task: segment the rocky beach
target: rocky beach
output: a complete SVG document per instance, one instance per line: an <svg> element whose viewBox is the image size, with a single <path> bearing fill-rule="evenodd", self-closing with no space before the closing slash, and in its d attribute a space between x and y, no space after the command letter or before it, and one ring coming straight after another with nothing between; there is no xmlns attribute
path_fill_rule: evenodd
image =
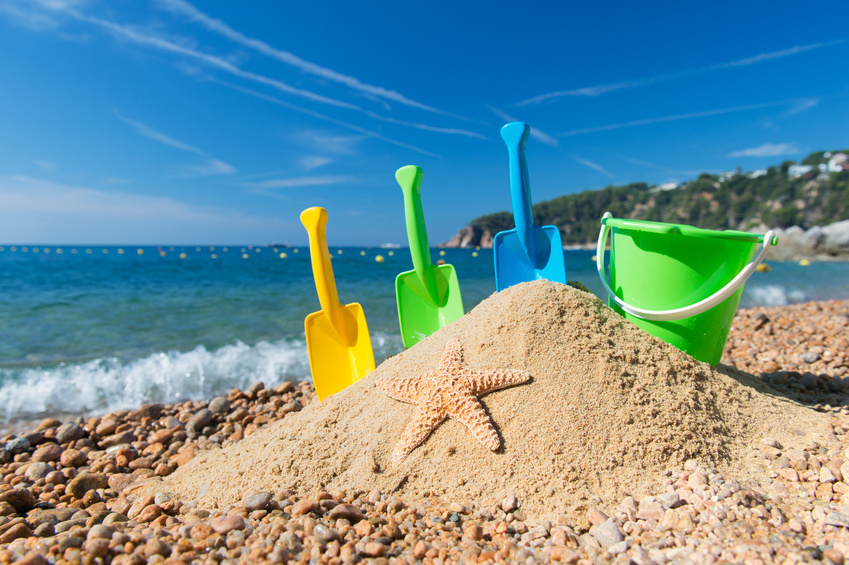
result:
<svg viewBox="0 0 849 565"><path fill-rule="evenodd" d="M709 420L685 419L655 435L656 398L633 404L650 408L634 422L620 421L600 402L598 421L589 413L586 437L625 437L619 460L601 467L593 445L582 446L595 477L585 477L577 466L525 490L520 482L477 495L465 484L444 485L412 471L403 476L385 468L384 453L395 441L375 442L372 467L321 474L297 458L318 447L304 442L308 431L289 423L320 422L319 415L337 410L332 402L318 403L310 382L287 383L268 389L261 383L206 401L159 404L64 422L49 417L29 430L0 438L0 563L354 562L401 563L495 562L636 563L842 563L849 554L849 420L849 338L849 300L738 311L717 371L675 352L647 353L641 337L605 313L597 334L632 345L641 354L619 360L636 387L652 387L651 375L675 393L695 374L703 395L689 405L692 413L722 418L716 437L674 437L683 428L708 435ZM493 458L523 455L504 406L547 386L539 370L534 382L481 397L507 445L502 453L489 453L474 445L460 445L442 460L440 442L462 443L465 432L454 422L443 423L410 458L410 467L456 461L469 466L479 452ZM732 395L748 396L806 428L795 434L769 426L770 418L747 423L749 404L737 404ZM341 410L333 415L340 429L323 431L342 445L346 432L367 438L377 434L367 421L344 420ZM498 345L481 338L466 351L470 364L492 356ZM410 351L384 362L388 370L425 367ZM249 461L264 449L274 471L266 476ZM191 493L186 489L209 473L223 482ZM585 296L554 297L604 312ZM627 426L650 431L651 441L626 436ZM406 418L388 421L386 435L397 437ZM394 483L353 480L380 473L399 480ZM595 356L617 349L601 342L592 345ZM541 460L527 462L543 475L551 470ZM683 406L677 396L662 397L672 408ZM348 388L353 399L367 384ZM381 397L374 408L395 405ZM724 401L713 408L708 399ZM530 336L536 328L521 327ZM639 455L628 451L639 444Z"/></svg>

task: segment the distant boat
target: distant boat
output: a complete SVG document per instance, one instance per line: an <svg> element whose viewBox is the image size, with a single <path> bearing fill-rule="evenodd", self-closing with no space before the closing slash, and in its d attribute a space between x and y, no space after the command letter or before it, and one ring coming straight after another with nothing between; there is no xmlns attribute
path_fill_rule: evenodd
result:
<svg viewBox="0 0 849 565"><path fill-rule="evenodd" d="M277 243L272 240L272 241L266 244L267 249L268 248L275 248L273 247L282 248L292 248L293 246L287 242L280 244Z"/></svg>
<svg viewBox="0 0 849 565"><path fill-rule="evenodd" d="M398 249L402 246L401 245L396 243L384 243L379 246L379 247L383 249Z"/></svg>

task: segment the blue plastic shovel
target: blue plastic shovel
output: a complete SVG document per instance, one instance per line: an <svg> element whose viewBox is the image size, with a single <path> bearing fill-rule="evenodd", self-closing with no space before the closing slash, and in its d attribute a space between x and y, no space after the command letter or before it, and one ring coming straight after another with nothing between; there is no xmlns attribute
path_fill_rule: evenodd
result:
<svg viewBox="0 0 849 565"><path fill-rule="evenodd" d="M532 204L525 153L527 140L530 134L530 127L522 122L512 122L502 127L501 135L508 149L511 196L515 225L515 229L503 231L496 234L493 244L496 290L500 291L518 283L544 279L567 284L564 258L560 233L556 226L538 226L533 223Z"/></svg>

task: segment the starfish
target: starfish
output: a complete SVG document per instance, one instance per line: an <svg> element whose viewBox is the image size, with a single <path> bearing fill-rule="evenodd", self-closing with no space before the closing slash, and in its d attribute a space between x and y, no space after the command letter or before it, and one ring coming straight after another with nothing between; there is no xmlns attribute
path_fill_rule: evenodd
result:
<svg viewBox="0 0 849 565"><path fill-rule="evenodd" d="M395 446L390 461L392 466L398 466L412 450L423 442L434 429L449 416L466 425L481 444L495 452L500 446L500 439L491 421L477 397L492 391L527 382L531 376L525 371L496 370L485 372L472 370L463 365L462 346L455 337L446 344L439 365L436 370L412 378L398 377L384 377L377 381L377 386L391 398L416 404L415 414Z"/></svg>

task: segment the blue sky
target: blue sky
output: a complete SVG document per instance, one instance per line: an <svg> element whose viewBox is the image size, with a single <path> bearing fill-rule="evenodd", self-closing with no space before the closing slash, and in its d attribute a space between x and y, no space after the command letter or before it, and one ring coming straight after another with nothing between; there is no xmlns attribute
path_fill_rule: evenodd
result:
<svg viewBox="0 0 849 565"><path fill-rule="evenodd" d="M849 36L842 2L583 3L541 2L520 8L516 2L277 2L147 0L0 0L0 243L199 244L306 243L306 234L297 217L306 206L324 206L329 210L328 239L334 245L406 244L402 194L394 179L395 169L412 163L424 168L423 203L431 245L447 239L474 217L510 208L506 150L498 132L506 121L525 120L535 129L527 150L534 202L607 185L643 181L658 184L741 167L749 171L807 155L810 151L849 147Z"/></svg>

